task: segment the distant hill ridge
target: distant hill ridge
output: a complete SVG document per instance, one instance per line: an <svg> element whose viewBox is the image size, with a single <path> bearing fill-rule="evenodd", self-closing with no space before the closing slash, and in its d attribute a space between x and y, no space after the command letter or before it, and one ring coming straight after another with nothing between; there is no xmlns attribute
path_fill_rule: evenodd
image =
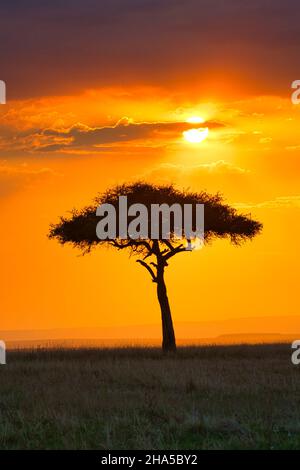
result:
<svg viewBox="0 0 300 470"><path fill-rule="evenodd" d="M255 317L214 321L192 322L175 322L176 333L179 343L215 343L260 342L289 341L300 338L300 316L292 316L266 317ZM100 342L132 344L137 343L159 343L161 338L161 327L159 323L150 325L135 325L108 327L62 328L27 330L14 330L0 331L0 338L9 343L18 343L29 342L33 343L66 341L71 342Z"/></svg>

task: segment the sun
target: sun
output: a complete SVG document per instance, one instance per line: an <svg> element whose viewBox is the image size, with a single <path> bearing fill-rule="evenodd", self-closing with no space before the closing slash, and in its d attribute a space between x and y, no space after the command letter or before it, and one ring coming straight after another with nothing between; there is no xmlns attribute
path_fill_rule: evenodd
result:
<svg viewBox="0 0 300 470"><path fill-rule="evenodd" d="M183 132L183 136L186 141L190 143L199 143L206 139L208 135L209 131L209 129L207 128L201 128L197 129L190 129Z"/></svg>
<svg viewBox="0 0 300 470"><path fill-rule="evenodd" d="M192 116L188 118L187 117L186 122L193 124L197 124L205 122L204 121L204 119L202 117L198 116Z"/></svg>

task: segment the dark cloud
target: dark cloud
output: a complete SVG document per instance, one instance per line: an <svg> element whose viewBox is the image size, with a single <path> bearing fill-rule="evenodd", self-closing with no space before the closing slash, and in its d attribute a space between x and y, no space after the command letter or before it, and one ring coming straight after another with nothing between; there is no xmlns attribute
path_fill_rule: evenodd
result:
<svg viewBox="0 0 300 470"><path fill-rule="evenodd" d="M195 83L200 86L213 75L217 84L226 76L240 80L240 86L246 81L248 87L271 93L275 92L288 94L291 81L297 78L300 35L299 17L300 5L298 0L254 0L248 3L237 0L85 0L48 0L41 2L37 0L3 0L1 4L0 31L1 79L7 80L8 98L63 93L86 87L96 87L115 84L142 83L165 85Z"/></svg>
<svg viewBox="0 0 300 470"><path fill-rule="evenodd" d="M203 128L216 129L225 127L224 123L216 121L209 121L198 124L194 124L182 121L174 122L135 122L127 117L123 117L114 126L90 127L81 123L77 123L68 128L48 128L42 129L34 128L23 130L18 130L4 126L0 126L0 149L3 155L7 152L54 152L78 150L84 152L91 150L98 152L104 151L106 152L124 143L130 143L137 144L142 143L143 147L150 147L154 145L165 146L181 137L183 131L193 128Z"/></svg>
<svg viewBox="0 0 300 470"><path fill-rule="evenodd" d="M122 118L116 125L103 127L93 128L80 124L75 125L68 129L59 130L55 129L47 129L34 136L41 142L41 146L37 146L35 150L54 151L76 148L88 149L95 148L108 144L116 144L124 142L130 142L142 140L146 146L145 140L149 139L150 141L162 140L164 145L170 139L178 138L183 131L191 128L200 127L205 128L207 127L211 129L223 127L223 123L212 121L207 122L196 125L185 122L143 122L141 123L133 122L127 118ZM51 140L56 141L61 139L61 143L51 143ZM47 140L47 144L43 146L43 141L45 137Z"/></svg>

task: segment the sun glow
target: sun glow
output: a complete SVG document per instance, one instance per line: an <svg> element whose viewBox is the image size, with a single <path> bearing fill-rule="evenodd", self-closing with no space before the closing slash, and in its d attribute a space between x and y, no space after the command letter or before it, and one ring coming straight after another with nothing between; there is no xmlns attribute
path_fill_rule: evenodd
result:
<svg viewBox="0 0 300 470"><path fill-rule="evenodd" d="M202 117L198 116L193 116L188 118L187 117L186 122L193 124L197 124L205 122L204 121L204 119Z"/></svg>
<svg viewBox="0 0 300 470"><path fill-rule="evenodd" d="M190 251L201 250L204 246L204 240L198 237L196 237L188 241L187 239L184 244L185 244L186 249Z"/></svg>
<svg viewBox="0 0 300 470"><path fill-rule="evenodd" d="M183 136L186 141L190 143L199 143L206 139L208 135L209 131L209 129L207 128L201 128L197 129L190 129L183 132Z"/></svg>

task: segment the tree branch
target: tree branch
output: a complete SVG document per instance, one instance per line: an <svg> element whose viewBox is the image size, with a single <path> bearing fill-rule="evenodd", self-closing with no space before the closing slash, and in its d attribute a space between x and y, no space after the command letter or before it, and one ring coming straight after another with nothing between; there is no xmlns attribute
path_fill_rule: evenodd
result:
<svg viewBox="0 0 300 470"><path fill-rule="evenodd" d="M119 249L123 249L128 247L131 246L131 242L130 241L126 243L122 244L123 243L119 243L115 240L111 240L110 243L115 247Z"/></svg>
<svg viewBox="0 0 300 470"><path fill-rule="evenodd" d="M136 246L145 246L150 254L149 253L149 257L153 252L152 253L152 248L148 242L144 240L138 240L140 241L134 240L133 241Z"/></svg>
<svg viewBox="0 0 300 470"><path fill-rule="evenodd" d="M150 274L152 278L153 283L154 282L157 282L157 277L156 277L154 272L150 266L145 262L141 260L137 260L136 262L141 264L141 265L145 267Z"/></svg>
<svg viewBox="0 0 300 470"><path fill-rule="evenodd" d="M186 251L185 247L181 244L176 248L172 247L172 251L171 251L167 254L163 256L164 261L166 261L170 258L177 254L178 253Z"/></svg>
<svg viewBox="0 0 300 470"><path fill-rule="evenodd" d="M110 243L117 248L120 249L131 247L134 247L143 246L148 250L148 254L145 256L151 256L153 253L151 245L146 241L144 240L139 240L129 239L126 243L118 242L115 238L114 240L110 240Z"/></svg>
<svg viewBox="0 0 300 470"><path fill-rule="evenodd" d="M162 242L168 247L170 251L174 251L175 247L173 246L169 240L163 239Z"/></svg>

